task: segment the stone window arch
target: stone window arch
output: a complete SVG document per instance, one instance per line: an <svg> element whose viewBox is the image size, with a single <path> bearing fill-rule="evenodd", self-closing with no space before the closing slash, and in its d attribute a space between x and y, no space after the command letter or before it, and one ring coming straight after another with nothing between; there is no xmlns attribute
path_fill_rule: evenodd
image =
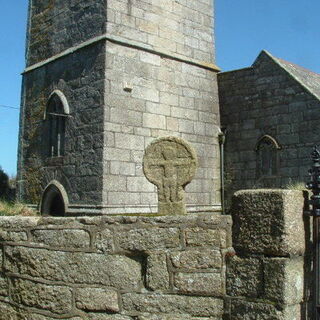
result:
<svg viewBox="0 0 320 320"><path fill-rule="evenodd" d="M47 123L46 128L47 128L46 133L46 138L48 142L48 157L60 157L64 155L65 149L65 138L66 122L67 118L70 113L69 106L66 98L60 90L56 90L51 93L48 100L45 113L44 118Z"/></svg>
<svg viewBox="0 0 320 320"><path fill-rule="evenodd" d="M276 139L269 135L263 135L258 141L256 145L255 150L257 154L257 178L266 177L278 176L279 166L279 151L281 148L279 144Z"/></svg>
<svg viewBox="0 0 320 320"><path fill-rule="evenodd" d="M63 186L58 181L54 180L48 184L43 193L40 205L40 210L41 214L55 216L64 216L68 208L69 203L67 194Z"/></svg>

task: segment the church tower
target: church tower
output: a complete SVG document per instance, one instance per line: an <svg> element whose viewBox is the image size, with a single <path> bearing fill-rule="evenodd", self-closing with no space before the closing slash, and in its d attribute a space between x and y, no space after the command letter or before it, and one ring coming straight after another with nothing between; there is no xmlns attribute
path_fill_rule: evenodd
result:
<svg viewBox="0 0 320 320"><path fill-rule="evenodd" d="M39 204L43 213L52 215L71 214L106 214L149 213L157 212L157 189L143 175L142 160L145 149L155 138L166 136L177 136L189 142L196 150L199 166L194 179L186 189L187 211L192 212L216 211L220 209L219 142L219 113L216 75L219 69L214 65L213 0L30 0L27 36L26 67L23 75L18 174L18 189L20 200L30 203Z"/></svg>

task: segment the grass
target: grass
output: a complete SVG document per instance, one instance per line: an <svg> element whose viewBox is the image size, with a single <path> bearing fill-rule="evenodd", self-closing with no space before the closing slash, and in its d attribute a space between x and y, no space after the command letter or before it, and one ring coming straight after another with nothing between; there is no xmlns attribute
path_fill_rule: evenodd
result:
<svg viewBox="0 0 320 320"><path fill-rule="evenodd" d="M24 204L16 202L11 202L4 200L0 200L0 216L37 216L39 213L35 210L31 208L29 208Z"/></svg>
<svg viewBox="0 0 320 320"><path fill-rule="evenodd" d="M294 182L290 181L285 185L285 189L294 190L300 190L307 191L306 186L306 184L302 182Z"/></svg>

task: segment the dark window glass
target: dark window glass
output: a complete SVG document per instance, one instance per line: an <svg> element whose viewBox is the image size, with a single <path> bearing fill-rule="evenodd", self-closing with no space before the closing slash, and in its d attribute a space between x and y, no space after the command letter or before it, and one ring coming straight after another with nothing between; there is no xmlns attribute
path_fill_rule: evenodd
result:
<svg viewBox="0 0 320 320"><path fill-rule="evenodd" d="M50 157L59 157L64 155L65 141L65 129L66 113L65 115L62 102L58 96L56 94L50 98L47 108L48 133L49 143L48 153Z"/></svg>
<svg viewBox="0 0 320 320"><path fill-rule="evenodd" d="M278 149L276 145L273 140L267 137L265 137L259 141L257 148L257 158L258 176L272 176L277 175L278 171Z"/></svg>

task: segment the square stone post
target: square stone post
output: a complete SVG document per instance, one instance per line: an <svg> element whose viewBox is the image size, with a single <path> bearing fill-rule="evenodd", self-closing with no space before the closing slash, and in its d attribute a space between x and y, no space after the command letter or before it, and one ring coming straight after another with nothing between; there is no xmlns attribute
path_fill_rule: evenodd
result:
<svg viewBox="0 0 320 320"><path fill-rule="evenodd" d="M233 246L236 254L227 260L227 319L270 319L293 320L308 319L307 311L310 298L311 262L309 251L310 227L303 215L305 199L303 192L294 190L247 190L235 192L231 211L233 219Z"/></svg>

